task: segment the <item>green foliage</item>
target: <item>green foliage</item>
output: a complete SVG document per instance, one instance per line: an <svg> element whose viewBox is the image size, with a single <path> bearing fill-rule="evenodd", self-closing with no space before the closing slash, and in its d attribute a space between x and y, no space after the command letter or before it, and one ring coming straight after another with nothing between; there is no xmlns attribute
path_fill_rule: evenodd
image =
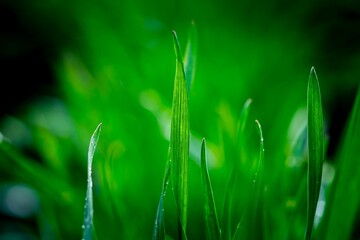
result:
<svg viewBox="0 0 360 240"><path fill-rule="evenodd" d="M248 2L239 2L237 6L212 2L166 2L141 4L133 1L77 1L30 2L23 5L13 3L24 23L35 24L26 27L42 38L42 42L57 45L49 60L56 80L54 97L38 97L0 120L0 185L1 239L14 234L23 239L98 239L176 239L252 239L354 239L358 238L360 192L359 156L359 92L338 145L334 145L334 129L342 131L331 112L336 103L342 104L336 93L357 88L357 65L344 61L346 75L335 75L335 68L329 68L315 52L321 39L321 32L315 40L300 29L305 22L283 21L292 16L309 15L305 7L282 12L283 2L275 2L256 9ZM315 58L322 89L313 68L306 77L308 66ZM11 54L33 48L31 41ZM173 31L173 43L170 29L176 29L179 37ZM91 131L100 121L104 124ZM328 149L337 153L333 156L328 153ZM189 15L194 20L189 27ZM96 147L95 161L91 161ZM28 199L23 206L20 199ZM309 85L306 99L306 81ZM101 130L101 141L97 142Z"/></svg>
<svg viewBox="0 0 360 240"><path fill-rule="evenodd" d="M351 239L352 231L356 231L357 225L356 212L359 210L360 196L356 194L352 195L353 192L360 187L360 182L358 176L359 172L358 155L357 155L359 143L360 125L359 119L360 107L359 103L360 99L360 92L359 89L346 126L346 130L343 137L344 140L338 152L338 172L335 176L334 185L332 189L331 187L326 207L324 228L322 229L321 234L328 239L337 239L342 238L347 239Z"/></svg>

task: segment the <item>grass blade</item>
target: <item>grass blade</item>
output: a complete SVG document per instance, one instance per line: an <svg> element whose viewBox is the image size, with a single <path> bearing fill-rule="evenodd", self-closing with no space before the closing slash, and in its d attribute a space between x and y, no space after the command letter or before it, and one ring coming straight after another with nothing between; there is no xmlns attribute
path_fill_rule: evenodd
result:
<svg viewBox="0 0 360 240"><path fill-rule="evenodd" d="M255 120L256 125L260 140L260 146L259 157L256 168L253 175L252 183L253 187L252 188L251 205L246 211L243 217L238 224L236 230L234 234L233 239L261 239L261 233L263 232L258 230L262 228L258 226L262 224L262 215L259 210L259 205L262 200L263 185L262 178L263 180L264 162L264 140L261 126L258 120ZM243 225L247 224L247 226Z"/></svg>
<svg viewBox="0 0 360 240"><path fill-rule="evenodd" d="M168 161L166 168L164 177L163 182L162 190L160 198L158 205L157 214L154 227L153 234L153 240L161 240L165 239L165 233L164 216L164 212L163 203L166 193L167 188L169 181L171 169L171 166Z"/></svg>
<svg viewBox="0 0 360 240"><path fill-rule="evenodd" d="M244 105L241 113L240 116L238 123L238 128L237 132L238 138L239 143L237 144L241 144L241 143L243 136L243 134L245 130L245 128L249 113L251 102L252 104L252 99L250 98L248 99L247 99Z"/></svg>
<svg viewBox="0 0 360 240"><path fill-rule="evenodd" d="M260 146L258 163L257 164L256 169L253 176L253 190L252 205L252 210L250 213L250 215L252 219L250 222L251 226L254 231L259 228L255 226L256 223L260 223L262 219L258 219L259 213L259 204L262 199L263 187L263 182L264 160L264 140L261 126L259 121L255 120L256 125L259 136L260 142L259 146Z"/></svg>
<svg viewBox="0 0 360 240"><path fill-rule="evenodd" d="M194 78L196 65L197 47L197 31L194 21L193 23L192 21L190 30L185 53L184 58L184 66L186 79L187 87L188 92L190 92L191 86L193 82Z"/></svg>
<svg viewBox="0 0 360 240"><path fill-rule="evenodd" d="M201 171L205 202L204 206L205 208L205 213L206 235L206 239L218 240L221 239L221 231L219 225L216 208L211 185L208 169L207 165L206 152L206 142L203 138L201 146Z"/></svg>
<svg viewBox="0 0 360 240"><path fill-rule="evenodd" d="M93 235L93 204L92 183L92 164L93 158L97 144L99 139L100 133L102 127L102 123L100 123L95 130L91 137L88 150L88 172L87 187L84 210L84 216L83 235L83 239L86 240L91 240Z"/></svg>
<svg viewBox="0 0 360 240"><path fill-rule="evenodd" d="M263 186L264 158L264 140L261 126L259 121L255 120L256 125L259 136L259 157L257 165L253 177L253 192L251 208L250 214L250 222L249 220L250 227L247 229L250 229L252 236L249 238L254 239L260 239L262 232L257 230L261 229L262 219L262 208L261 204L263 199L263 190L264 190Z"/></svg>
<svg viewBox="0 0 360 240"><path fill-rule="evenodd" d="M360 204L360 195L358 189L360 189L360 166L359 162L360 130L360 89L359 87L355 102L352 109L351 114L348 120L346 130L339 154L339 159L337 159L339 168L336 174L330 195L329 200L327 201L324 218L327 220L327 224L324 239L332 240L341 239L353 239L352 235L352 231L358 231L357 216Z"/></svg>
<svg viewBox="0 0 360 240"><path fill-rule="evenodd" d="M237 174L238 166L240 159L235 159L233 167L226 187L224 203L223 210L222 219L223 239L232 239L232 225L231 221L232 203L233 196L235 189L236 178ZM237 141L238 151L240 154L240 158L244 157L241 150L242 149L244 134L245 126L248 118L251 102L252 104L252 99L248 99L245 103L243 107L238 121L237 132Z"/></svg>
<svg viewBox="0 0 360 240"><path fill-rule="evenodd" d="M170 158L172 181L174 188L174 192L179 218L179 233L180 239L186 238L187 214L188 188L188 172L189 150L189 123L188 100L188 95L183 62L179 42L175 31L173 31L173 35L176 60L176 69L174 85L172 108L170 144Z"/></svg>
<svg viewBox="0 0 360 240"><path fill-rule="evenodd" d="M311 238L313 226L316 209L320 190L322 173L322 169L324 154L324 149L323 118L321 97L319 84L316 73L314 68L311 68L308 84L307 100L308 122L308 186L307 209L307 223L305 235L306 240Z"/></svg>

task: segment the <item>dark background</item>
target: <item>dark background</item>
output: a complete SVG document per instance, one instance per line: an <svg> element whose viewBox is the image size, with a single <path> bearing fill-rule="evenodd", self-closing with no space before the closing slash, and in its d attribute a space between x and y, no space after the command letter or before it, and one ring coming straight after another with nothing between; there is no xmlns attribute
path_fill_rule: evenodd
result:
<svg viewBox="0 0 360 240"><path fill-rule="evenodd" d="M360 9L356 1L318 1L314 2L284 1L277 1L273 3L256 4L244 1L245 2L224 2L218 10L222 14L219 21L237 25L241 28L249 28L255 35L261 38L262 32L267 32L275 26L281 26L285 42L287 33L298 32L300 36L304 38L304 45L310 45L310 51L304 53L310 65L315 66L320 72L320 78L327 86L323 87L324 103L329 113L329 128L333 137L330 142L329 155L332 155L352 104L357 90L360 44ZM0 69L2 82L0 100L0 116L16 114L31 100L39 96L62 96L57 89L57 77L54 71L54 63L59 57L65 47L81 48L78 40L81 39L76 20L76 16L71 15L71 2L52 1L48 4L39 2L0 1ZM185 19L191 19L191 13L199 19L207 20L205 16L207 11L211 13L215 10L209 10L204 6L204 13L196 12L196 6L189 10L181 9ZM176 27L176 20L183 22L179 16L172 21ZM241 11L245 5L251 11ZM185 8L181 4L173 4ZM218 3L211 2L214 7ZM285 81L281 84L290 84ZM209 20L209 25L214 24Z"/></svg>

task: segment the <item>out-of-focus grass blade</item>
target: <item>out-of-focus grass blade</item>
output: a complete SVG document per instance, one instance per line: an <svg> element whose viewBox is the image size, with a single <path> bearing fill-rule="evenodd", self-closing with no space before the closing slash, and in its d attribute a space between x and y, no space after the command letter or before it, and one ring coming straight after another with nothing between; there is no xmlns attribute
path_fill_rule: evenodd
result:
<svg viewBox="0 0 360 240"><path fill-rule="evenodd" d="M206 239L218 240L221 239L221 231L219 225L216 208L212 189L209 175L208 171L206 155L206 142L203 138L201 146L201 171L203 187L204 192L205 204L204 203L205 217Z"/></svg>
<svg viewBox="0 0 360 240"><path fill-rule="evenodd" d="M237 225L235 232L232 238L232 240L237 240L246 239L245 236L246 232L244 226L244 220L245 216L243 216Z"/></svg>
<svg viewBox="0 0 360 240"><path fill-rule="evenodd" d="M241 144L242 138L243 140L243 135L245 128L247 120L249 114L250 106L252 102L252 99L250 98L248 99L247 99L242 109L238 123L237 136L238 134L238 144Z"/></svg>
<svg viewBox="0 0 360 240"><path fill-rule="evenodd" d="M173 35L176 60L176 71L175 75L173 96L171 124L170 145L170 157L172 181L174 188L175 201L178 209L179 221L179 233L180 239L186 238L187 214L188 188L188 172L189 150L189 123L188 100L188 96L183 61L177 36L175 31L173 31Z"/></svg>
<svg viewBox="0 0 360 240"><path fill-rule="evenodd" d="M250 227L248 228L251 232L249 233L252 234L247 236L251 239L259 239L261 235L260 234L264 231L257 231L262 228L262 216L261 212L262 208L261 204L263 200L263 182L264 160L264 150L265 152L264 144L264 140L261 126L259 121L255 120L256 125L259 136L259 157L256 169L253 176L253 194L252 199L251 210L249 216L249 220Z"/></svg>
<svg viewBox="0 0 360 240"><path fill-rule="evenodd" d="M356 231L358 224L356 221L360 203L360 163L359 151L360 141L360 89L359 87L355 102L353 106L351 114L348 120L346 130L339 154L338 164L338 168L331 191L330 197L327 203L324 217L327 222L326 231L326 235L323 239L333 240L340 239L352 239L352 231Z"/></svg>
<svg viewBox="0 0 360 240"><path fill-rule="evenodd" d="M86 196L85 200L84 213L83 235L83 240L91 240L93 235L93 204L92 183L92 164L93 158L97 144L99 139L100 133L102 127L102 123L100 123L95 130L91 137L88 150L88 166L87 187Z"/></svg>
<svg viewBox="0 0 360 240"><path fill-rule="evenodd" d="M258 120L255 120L256 125L260 140L260 147L259 158L256 169L253 176L253 193L254 193L252 201L253 204L251 205L253 208L251 214L250 214L253 218L251 222L252 225L254 226L257 221L256 217L258 213L259 207L259 203L261 199L263 191L263 185L262 178L263 180L264 162L264 140L261 126ZM254 230L256 229L255 227Z"/></svg>
<svg viewBox="0 0 360 240"><path fill-rule="evenodd" d="M69 189L69 194L73 195L75 194L72 190L71 186L67 182L60 178L54 178L51 182L47 181L53 177L54 177L54 172L50 171L40 164L35 160L28 157L24 155L6 139L2 139L1 132L0 135L0 168L9 168L11 167L17 170L12 172L16 178L26 183L35 187L41 191L49 197L52 196L52 197L57 196L58 192L58 188L63 189ZM62 201L65 199L61 199Z"/></svg>
<svg viewBox="0 0 360 240"><path fill-rule="evenodd" d="M324 148L323 117L320 89L318 79L314 68L312 66L310 73L308 84L307 97L308 125L308 185L307 208L307 222L305 236L306 239L310 239L311 237L316 209L320 191L324 153Z"/></svg>
<svg viewBox="0 0 360 240"><path fill-rule="evenodd" d="M226 187L224 204L222 218L223 223L222 224L222 230L223 230L222 234L223 238L228 240L232 238L232 222L231 224L232 203L235 186L236 179L238 168L238 166L240 159L235 159L233 167ZM241 146L244 142L244 132L249 112L252 99L248 99L245 103L243 107L238 121L237 138L238 143L237 144L239 147L238 151L240 157L243 157L241 153Z"/></svg>
<svg viewBox="0 0 360 240"><path fill-rule="evenodd" d="M154 227L153 234L153 240L161 240L165 239L165 233L164 216L164 212L163 203L169 181L170 174L171 170L171 166L168 161L166 168L164 177L163 182L162 190L160 198L158 205L157 214Z"/></svg>
<svg viewBox="0 0 360 240"><path fill-rule="evenodd" d="M187 88L188 92L190 92L191 86L193 82L195 73L197 52L197 31L196 26L194 22L193 23L192 21L190 30L185 53L184 58L184 66L186 78Z"/></svg>
<svg viewBox="0 0 360 240"><path fill-rule="evenodd" d="M262 200L263 185L262 178L263 180L264 162L264 140L261 126L258 120L255 120L256 125L260 140L260 150L259 157L256 168L254 172L252 182L253 186L252 188L251 205L246 211L243 217L238 224L235 232L232 240L243 239L260 239L262 231L261 230L262 216L259 212L259 204Z"/></svg>

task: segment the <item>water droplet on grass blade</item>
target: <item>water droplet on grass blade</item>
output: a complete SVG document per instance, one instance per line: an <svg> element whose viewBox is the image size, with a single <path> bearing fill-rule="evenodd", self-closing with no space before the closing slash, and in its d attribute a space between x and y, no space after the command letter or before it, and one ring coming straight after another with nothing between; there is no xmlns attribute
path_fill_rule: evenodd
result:
<svg viewBox="0 0 360 240"><path fill-rule="evenodd" d="M93 231L92 233L93 225L93 206L92 185L92 176L91 178L92 170L92 162L94 154L99 138L102 125L102 123L100 123L95 130L92 136L89 144L88 153L88 169L87 188L85 200L84 211L84 224L82 225L83 233L83 239L86 240L90 240L92 239Z"/></svg>

